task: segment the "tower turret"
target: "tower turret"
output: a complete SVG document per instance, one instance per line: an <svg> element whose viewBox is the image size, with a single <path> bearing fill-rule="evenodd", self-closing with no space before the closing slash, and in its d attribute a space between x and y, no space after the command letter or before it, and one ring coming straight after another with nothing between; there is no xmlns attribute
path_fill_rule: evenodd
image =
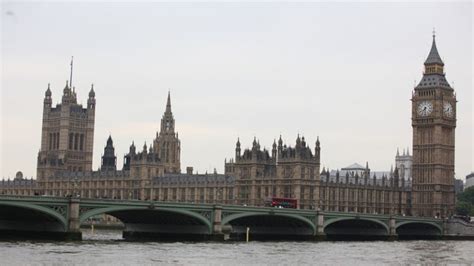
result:
<svg viewBox="0 0 474 266"><path fill-rule="evenodd" d="M77 104L77 97L75 91L72 90L67 80L62 95L61 103L53 107L52 104L52 94L49 83L45 94L43 110L42 130L41 139L41 148L38 155L37 170L37 177L40 187L42 182L46 180L60 172L87 172L92 170L93 152L93 142L95 121L94 110L87 108L83 108L82 104Z"/></svg>
<svg viewBox="0 0 474 266"><path fill-rule="evenodd" d="M274 138L274 142L272 146L272 158L275 159L276 159L277 155L277 146L276 141Z"/></svg>
<svg viewBox="0 0 474 266"><path fill-rule="evenodd" d="M315 146L315 158L318 163L320 163L320 153L321 149L320 144L319 137L318 135L317 140Z"/></svg>
<svg viewBox="0 0 474 266"><path fill-rule="evenodd" d="M52 102L52 93L50 89L50 85L48 82L48 86L46 91L45 92L44 104L44 108L49 108L47 109L51 108Z"/></svg>
<svg viewBox="0 0 474 266"><path fill-rule="evenodd" d="M236 144L235 155L236 162L240 157L241 155L241 145L239 137Z"/></svg>
<svg viewBox="0 0 474 266"><path fill-rule="evenodd" d="M95 95L94 86L95 85L91 84L91 88L89 93L89 97L87 103L88 109L95 109L96 100L95 99Z"/></svg>
<svg viewBox="0 0 474 266"><path fill-rule="evenodd" d="M104 153L102 157L102 161L101 168L102 171L115 171L116 169L116 160L115 149L113 145L113 141L111 137L111 135L110 134L104 149Z"/></svg>
<svg viewBox="0 0 474 266"><path fill-rule="evenodd" d="M280 135L278 142L278 150L281 154L282 148L283 150L283 145L282 136Z"/></svg>

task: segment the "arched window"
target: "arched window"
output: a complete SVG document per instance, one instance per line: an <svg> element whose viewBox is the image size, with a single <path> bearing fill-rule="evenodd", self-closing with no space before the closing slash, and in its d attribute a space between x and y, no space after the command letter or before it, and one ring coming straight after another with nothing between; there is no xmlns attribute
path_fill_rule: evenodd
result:
<svg viewBox="0 0 474 266"><path fill-rule="evenodd" d="M79 135L77 132L74 137L74 150L78 150Z"/></svg>
<svg viewBox="0 0 474 266"><path fill-rule="evenodd" d="M53 138L53 134L51 133L49 133L49 150L52 150Z"/></svg>
<svg viewBox="0 0 474 266"><path fill-rule="evenodd" d="M84 147L84 134L81 134L80 137L80 150L82 151Z"/></svg>
<svg viewBox="0 0 474 266"><path fill-rule="evenodd" d="M60 132L56 133L56 149L59 149L59 139L60 133L58 133Z"/></svg>
<svg viewBox="0 0 474 266"><path fill-rule="evenodd" d="M68 149L71 150L73 149L73 138L74 134L73 133L69 133L69 140Z"/></svg>

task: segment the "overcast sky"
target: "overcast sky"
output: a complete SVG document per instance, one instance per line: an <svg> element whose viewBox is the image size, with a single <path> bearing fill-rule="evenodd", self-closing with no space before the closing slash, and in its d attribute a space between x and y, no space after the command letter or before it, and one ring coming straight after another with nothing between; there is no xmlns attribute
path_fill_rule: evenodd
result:
<svg viewBox="0 0 474 266"><path fill-rule="evenodd" d="M98 168L107 137L112 133L120 170L123 162L123 157L132 141L139 147L152 142L164 111L168 88L171 92L172 108L181 141L182 172L189 165L201 173L215 169L223 173L224 159L233 157L237 136L241 140L243 148L250 147L255 135L267 149L280 134L286 143L293 146L299 132L314 149L315 137L320 136L322 151L322 165L333 169L368 161L371 170L390 170L398 146L401 150L412 145L411 110L410 100L415 81L422 77L423 65L431 46L433 26L436 28L438 50L445 63L447 78L457 93L458 105L456 136L456 176L462 178L473 170L473 132L472 3L353 3L299 3L224 3L175 3L18 3L2 1L1 70L1 178L13 177L19 169L28 177L36 177L36 159L40 146L43 97L47 84L51 83L54 104L60 102L62 91L69 76L69 61L74 56L74 83L80 103L86 104L90 84L94 83L97 98L93 169Z"/></svg>

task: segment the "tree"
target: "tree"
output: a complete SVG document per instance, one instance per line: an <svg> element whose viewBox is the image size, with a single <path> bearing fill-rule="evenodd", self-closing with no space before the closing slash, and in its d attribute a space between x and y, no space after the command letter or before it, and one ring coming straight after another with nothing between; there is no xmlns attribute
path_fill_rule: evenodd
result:
<svg viewBox="0 0 474 266"><path fill-rule="evenodd" d="M474 187L470 187L466 189L462 193L458 194L457 199L458 199L456 205L456 212L458 215L469 216L474 216Z"/></svg>
<svg viewBox="0 0 474 266"><path fill-rule="evenodd" d="M466 189L461 193L458 196L458 200L463 202L467 202L471 204L472 205L474 205L474 186L473 186Z"/></svg>
<svg viewBox="0 0 474 266"><path fill-rule="evenodd" d="M465 216L469 216L471 214L472 210L472 205L466 202L460 201L456 203L456 213L459 215Z"/></svg>

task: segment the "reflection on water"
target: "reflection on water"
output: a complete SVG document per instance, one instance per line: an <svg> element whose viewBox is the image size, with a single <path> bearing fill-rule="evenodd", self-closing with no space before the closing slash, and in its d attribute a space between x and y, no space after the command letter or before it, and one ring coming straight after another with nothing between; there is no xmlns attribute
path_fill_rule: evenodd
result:
<svg viewBox="0 0 474 266"><path fill-rule="evenodd" d="M96 230L93 235L90 230L85 230L83 234L84 241L78 242L56 242L22 241L0 242L1 265L16 265L39 264L52 265L74 264L105 265L138 265L161 264L186 265L289 265L304 264L308 265L321 264L355 264L359 265L376 264L413 264L417 263L430 264L436 263L474 265L474 241L404 241L386 242L382 241L364 242L252 242L248 243L236 242L217 243L213 242L182 242L170 243L148 242L128 242L122 240L120 231Z"/></svg>

